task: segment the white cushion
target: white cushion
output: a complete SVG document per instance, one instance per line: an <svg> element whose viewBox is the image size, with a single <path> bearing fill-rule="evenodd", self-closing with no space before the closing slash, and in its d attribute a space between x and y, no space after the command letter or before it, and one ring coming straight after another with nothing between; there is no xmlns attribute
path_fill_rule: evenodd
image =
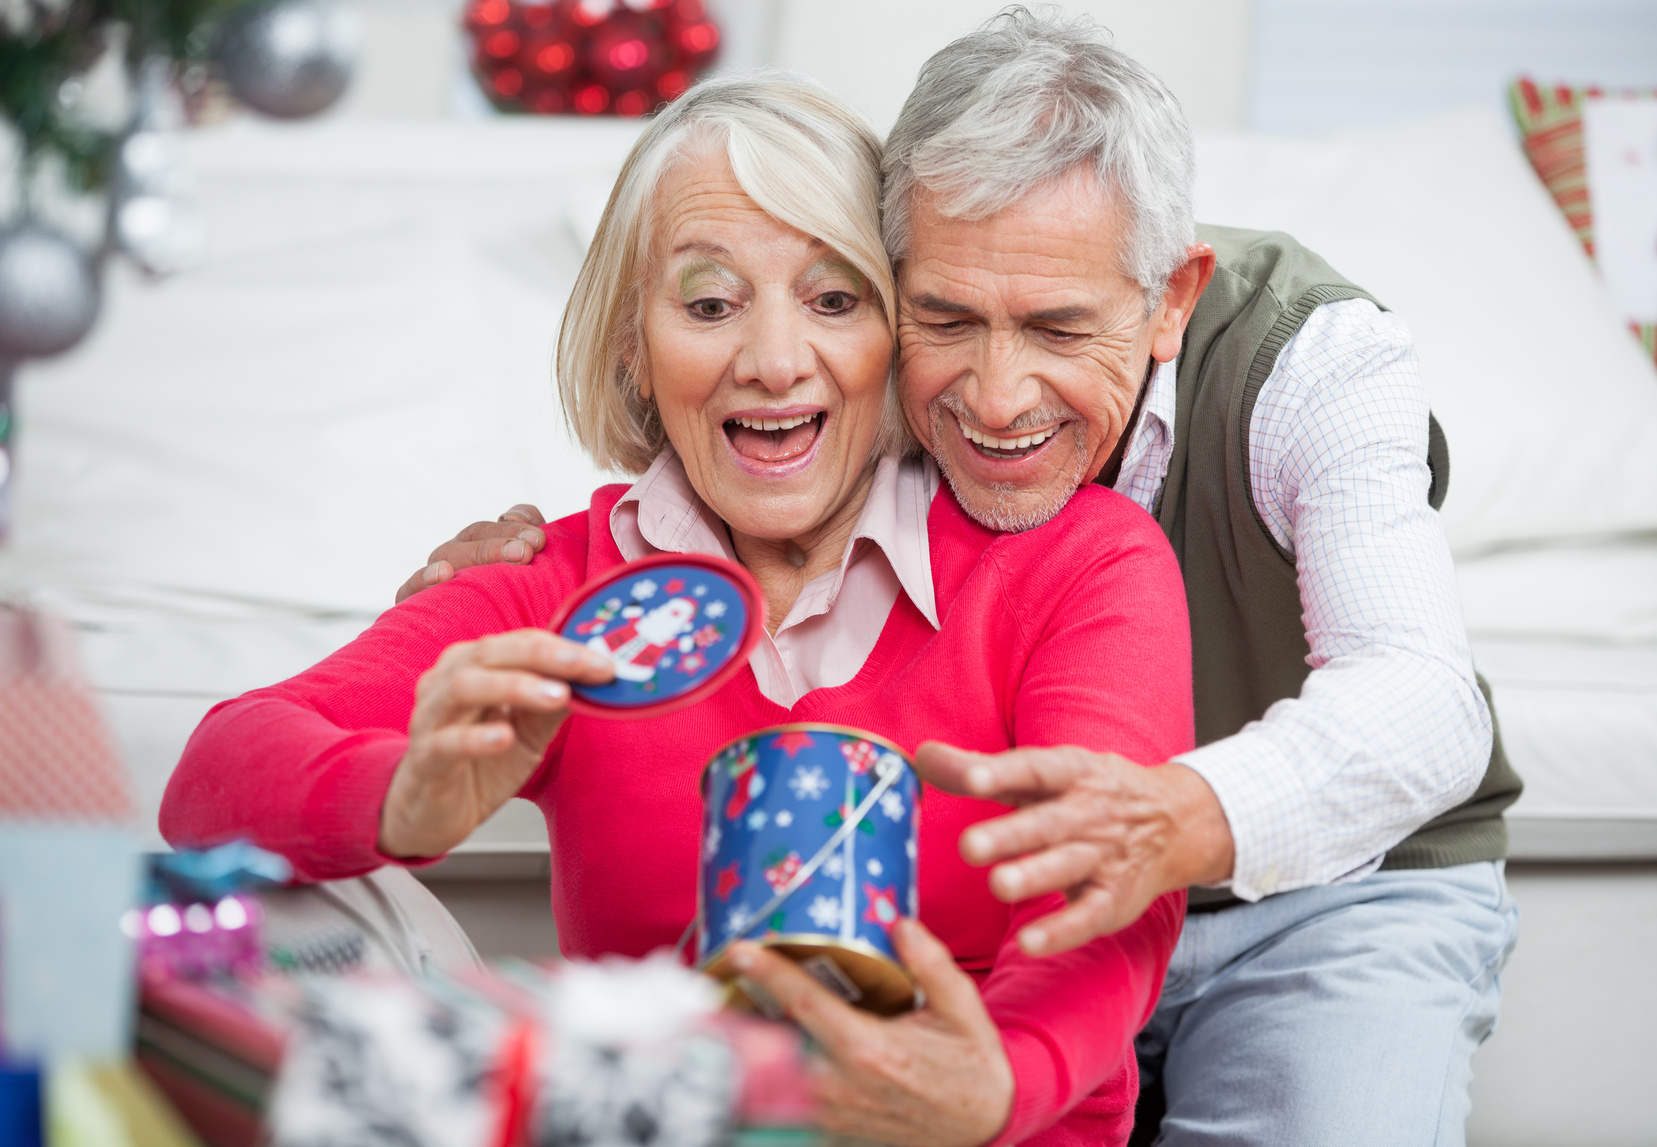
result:
<svg viewBox="0 0 1657 1147"><path fill-rule="evenodd" d="M1314 137L1210 135L1199 142L1198 211L1201 219L1235 226L1288 231L1406 320L1417 341L1432 405L1449 438L1452 477L1443 517L1453 550L1461 557L1515 541L1574 538L1657 529L1657 374L1613 311L1590 263L1496 114L1481 105L1417 120Z"/></svg>

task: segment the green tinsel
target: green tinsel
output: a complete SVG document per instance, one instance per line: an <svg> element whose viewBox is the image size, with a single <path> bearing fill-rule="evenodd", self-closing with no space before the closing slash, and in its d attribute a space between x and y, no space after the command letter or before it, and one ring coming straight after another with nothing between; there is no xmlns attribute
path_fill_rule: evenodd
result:
<svg viewBox="0 0 1657 1147"><path fill-rule="evenodd" d="M119 134L79 125L58 97L66 81L84 75L107 50L111 32L117 25L127 28L126 56L130 75L143 60L161 56L181 66L206 61L214 23L242 0L74 0L55 6L32 0L21 32L0 21L0 112L15 128L21 140L25 173L47 154L60 157L69 185L79 190L96 190L107 186Z"/></svg>

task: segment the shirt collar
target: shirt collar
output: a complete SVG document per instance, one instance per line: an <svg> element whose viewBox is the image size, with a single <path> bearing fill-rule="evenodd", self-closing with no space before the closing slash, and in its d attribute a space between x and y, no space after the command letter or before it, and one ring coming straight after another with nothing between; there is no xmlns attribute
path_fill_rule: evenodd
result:
<svg viewBox="0 0 1657 1147"><path fill-rule="evenodd" d="M878 547L914 605L935 629L939 629L929 547L928 515L939 484L939 472L930 458L902 460L885 457L878 462L865 504L855 525L827 599L831 605L861 539ZM705 553L736 560L724 522L699 498L674 450L664 449L647 471L613 507L610 517L611 534L624 558L634 560L654 552Z"/></svg>

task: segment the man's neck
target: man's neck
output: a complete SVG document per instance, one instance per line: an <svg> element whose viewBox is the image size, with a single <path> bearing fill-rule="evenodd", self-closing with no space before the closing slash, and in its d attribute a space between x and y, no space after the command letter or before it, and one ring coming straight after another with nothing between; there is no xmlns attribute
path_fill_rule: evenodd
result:
<svg viewBox="0 0 1657 1147"><path fill-rule="evenodd" d="M1113 489L1118 479L1128 446L1134 434L1150 388L1150 382L1159 364L1155 359L1150 358L1131 415L1105 465L1094 482Z"/></svg>

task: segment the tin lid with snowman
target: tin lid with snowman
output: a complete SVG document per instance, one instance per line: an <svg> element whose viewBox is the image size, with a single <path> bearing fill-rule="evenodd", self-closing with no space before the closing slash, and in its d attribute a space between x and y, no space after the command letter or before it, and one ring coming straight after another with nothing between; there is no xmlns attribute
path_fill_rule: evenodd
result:
<svg viewBox="0 0 1657 1147"><path fill-rule="evenodd" d="M586 583L570 596L548 627L555 633L610 657L615 667L615 680L600 686L572 684L571 711L587 715L627 720L658 717L706 699L740 670L758 640L764 616L763 595L753 577L738 564L718 556L699 554L657 554L624 564Z"/></svg>

